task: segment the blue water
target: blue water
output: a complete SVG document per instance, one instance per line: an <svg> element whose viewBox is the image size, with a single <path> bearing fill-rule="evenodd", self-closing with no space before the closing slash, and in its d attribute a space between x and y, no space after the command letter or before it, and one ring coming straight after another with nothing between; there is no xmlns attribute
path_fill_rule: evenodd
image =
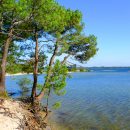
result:
<svg viewBox="0 0 130 130"><path fill-rule="evenodd" d="M88 69L93 72L130 72L130 67L89 67Z"/></svg>
<svg viewBox="0 0 130 130"><path fill-rule="evenodd" d="M123 72L119 71L121 72L101 72L77 73L73 73L71 74L73 78L71 79L67 79L67 84L66 91L67 89L67 94L63 96L59 96L51 95L49 103L50 103L50 107L51 109L51 105L57 101L61 101L62 105L60 109L56 110L53 110L52 116L50 116L50 123L51 127L55 128L55 130L130 130L130 77L130 73L128 72ZM14 81L11 77L7 77L7 81L8 91L15 91L20 92L20 88L16 85L16 80L24 76L16 76ZM44 77L42 74L39 78L39 82L43 82ZM29 78L32 79L32 75L28 75ZM18 95L17 94L13 97L17 97Z"/></svg>

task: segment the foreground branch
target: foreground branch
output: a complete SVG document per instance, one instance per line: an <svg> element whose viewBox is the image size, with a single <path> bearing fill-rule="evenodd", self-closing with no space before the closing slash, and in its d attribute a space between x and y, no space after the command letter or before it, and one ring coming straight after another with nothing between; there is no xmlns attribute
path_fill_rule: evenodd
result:
<svg viewBox="0 0 130 130"><path fill-rule="evenodd" d="M52 69L52 66L54 62L54 60L58 52L58 46L56 42L55 47L55 48L52 56L50 60L48 73L47 74L45 82L43 87L40 93L37 98L39 101L43 98L45 91L45 89L50 78Z"/></svg>

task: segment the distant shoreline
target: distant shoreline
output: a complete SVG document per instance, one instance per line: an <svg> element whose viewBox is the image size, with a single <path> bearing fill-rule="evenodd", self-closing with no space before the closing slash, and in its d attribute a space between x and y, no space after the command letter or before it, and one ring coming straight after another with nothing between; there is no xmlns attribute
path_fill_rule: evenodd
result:
<svg viewBox="0 0 130 130"><path fill-rule="evenodd" d="M34 74L32 73L20 73L12 74L6 73L6 76L16 76L23 75Z"/></svg>
<svg viewBox="0 0 130 130"><path fill-rule="evenodd" d="M25 75L34 74L32 73L20 73L12 74L6 73L6 76L16 76ZM67 72L70 73L74 73L72 72ZM41 73L44 74L46 73Z"/></svg>

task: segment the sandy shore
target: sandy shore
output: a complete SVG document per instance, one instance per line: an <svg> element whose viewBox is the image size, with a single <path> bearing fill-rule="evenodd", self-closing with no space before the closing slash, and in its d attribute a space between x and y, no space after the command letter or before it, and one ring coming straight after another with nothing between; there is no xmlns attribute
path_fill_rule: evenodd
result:
<svg viewBox="0 0 130 130"><path fill-rule="evenodd" d="M28 73L23 73L12 74L6 73L6 76L11 76L24 75L28 75L28 74ZM34 73L29 73L29 74L32 74Z"/></svg>
<svg viewBox="0 0 130 130"><path fill-rule="evenodd" d="M39 124L37 123L35 118L33 114L29 111L27 107L24 103L20 101L16 101L12 99L4 99L0 98L0 130L30 130L28 129L35 130L42 130L39 126ZM46 130L51 130L49 126L47 126L47 127L43 129Z"/></svg>
<svg viewBox="0 0 130 130"><path fill-rule="evenodd" d="M12 74L6 73L6 76L14 76L25 75L34 74L32 73L20 73ZM74 73L72 72L67 72L70 73ZM43 74L45 74L44 72Z"/></svg>
<svg viewBox="0 0 130 130"><path fill-rule="evenodd" d="M24 126L21 125L24 125L24 115L27 115L28 111L23 109L21 106L22 104L18 101L8 100L0 99L0 130L13 130L17 129L21 130L24 129Z"/></svg>

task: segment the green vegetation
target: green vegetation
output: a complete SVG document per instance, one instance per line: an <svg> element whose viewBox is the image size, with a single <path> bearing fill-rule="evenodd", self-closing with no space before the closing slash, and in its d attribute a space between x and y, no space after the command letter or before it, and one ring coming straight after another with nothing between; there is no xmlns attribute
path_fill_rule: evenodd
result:
<svg viewBox="0 0 130 130"><path fill-rule="evenodd" d="M69 68L69 71L72 72L76 72L78 70L75 68Z"/></svg>
<svg viewBox="0 0 130 130"><path fill-rule="evenodd" d="M56 102L53 106L53 109L57 109L61 107L61 103L60 102Z"/></svg>
<svg viewBox="0 0 130 130"><path fill-rule="evenodd" d="M3 98L9 98L8 95L8 93L6 92L0 92L0 97Z"/></svg>
<svg viewBox="0 0 130 130"><path fill-rule="evenodd" d="M32 81L26 77L24 77L20 79L17 81L18 86L19 85L21 92L21 99L23 97L24 99L25 97L28 93L30 90L29 88L32 86Z"/></svg>
<svg viewBox="0 0 130 130"><path fill-rule="evenodd" d="M24 72L28 73L33 72L33 82L31 96L31 101L33 106L37 105L46 95L50 96L50 93L54 93L59 96L66 93L65 89L66 85L66 79L68 75L68 70L66 64L66 60L71 57L81 63L83 63L87 61L96 54L97 50L97 38L93 35L85 36L83 33L84 25L82 19L82 15L80 11L76 10L67 9L59 4L53 0L39 0L38 2L33 0L2 0L0 3L0 46L1 44L0 53L0 93L6 93L5 78L5 73L7 72L11 73ZM25 78L20 80L18 84L22 87L24 92L26 85L32 84L27 78ZM43 72L44 70L46 74L43 84L38 85L38 74ZM64 58L63 61L56 59L63 54ZM55 108L61 104L57 103L55 106ZM48 58L48 54L52 55ZM74 67L71 71L75 71ZM84 71L84 69L80 69L80 71ZM36 88L40 88L38 92ZM34 109L37 107L33 107Z"/></svg>
<svg viewBox="0 0 130 130"><path fill-rule="evenodd" d="M70 66L72 67L68 67L68 71L71 72L90 72L90 70L88 68L82 67Z"/></svg>
<svg viewBox="0 0 130 130"><path fill-rule="evenodd" d="M84 68L80 68L79 71L82 72L86 72L88 71Z"/></svg>
<svg viewBox="0 0 130 130"><path fill-rule="evenodd" d="M26 88L29 84L30 86L32 82L30 82L32 81L25 77L21 79L17 82L18 85L23 87Z"/></svg>

